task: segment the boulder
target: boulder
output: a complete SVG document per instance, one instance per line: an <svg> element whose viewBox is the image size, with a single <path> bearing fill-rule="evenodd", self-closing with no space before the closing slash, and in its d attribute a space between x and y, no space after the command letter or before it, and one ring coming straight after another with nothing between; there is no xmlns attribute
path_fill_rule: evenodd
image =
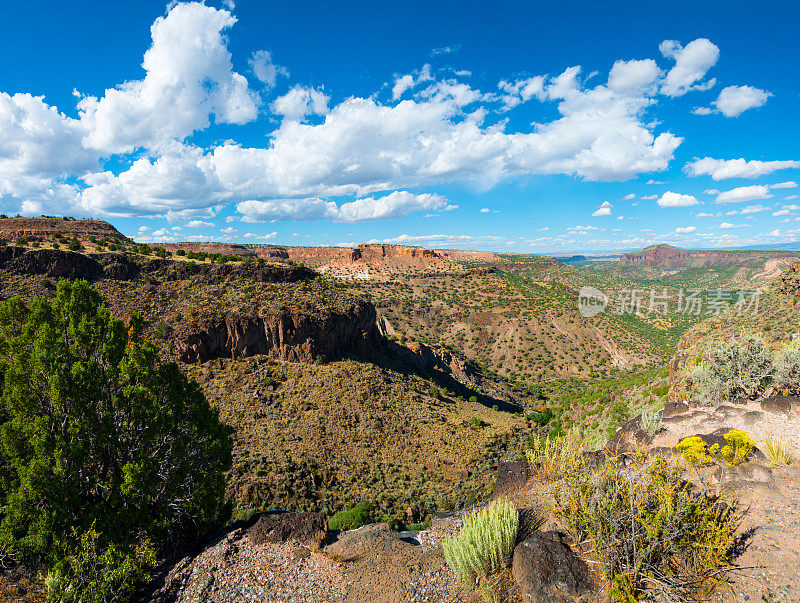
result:
<svg viewBox="0 0 800 603"><path fill-rule="evenodd" d="M761 402L761 406L762 410L773 413L782 413L787 415L791 414L793 410L797 411L800 407L800 398L793 396L775 396L766 399Z"/></svg>
<svg viewBox="0 0 800 603"><path fill-rule="evenodd" d="M498 465L495 488L492 497L494 499L509 496L524 488L525 485L530 477L530 470L527 461L502 461Z"/></svg>
<svg viewBox="0 0 800 603"><path fill-rule="evenodd" d="M545 602L554 603L580 601L583 595L588 595L592 589L588 566L563 541L559 532L548 531L537 533L518 544L514 550L512 572L519 589L523 603Z"/></svg>
<svg viewBox="0 0 800 603"><path fill-rule="evenodd" d="M294 540L316 551L320 550L327 537L327 522L324 514L313 512L269 512L259 516L255 522L246 532L252 544L275 543L281 543Z"/></svg>
<svg viewBox="0 0 800 603"><path fill-rule="evenodd" d="M613 438L608 441L605 446L605 450L612 453L633 452L640 448L644 447L652 441L652 437L641 428L641 414L629 420L618 429Z"/></svg>

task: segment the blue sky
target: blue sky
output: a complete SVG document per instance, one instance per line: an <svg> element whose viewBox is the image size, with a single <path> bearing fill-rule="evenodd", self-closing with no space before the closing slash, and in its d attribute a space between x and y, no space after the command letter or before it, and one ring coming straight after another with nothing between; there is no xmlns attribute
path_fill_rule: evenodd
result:
<svg viewBox="0 0 800 603"><path fill-rule="evenodd" d="M446 3L410 2L400 6L384 3L114 3L45 2L8 8L0 26L0 52L6 58L0 72L0 210L8 214L92 216L108 219L128 235L143 241L221 240L294 245L348 245L375 240L428 246L542 252L636 249L659 241L695 248L777 243L800 239L800 118L799 56L794 29L800 10L788 2L744 3L676 2L652 8L631 3L563 2Z"/></svg>

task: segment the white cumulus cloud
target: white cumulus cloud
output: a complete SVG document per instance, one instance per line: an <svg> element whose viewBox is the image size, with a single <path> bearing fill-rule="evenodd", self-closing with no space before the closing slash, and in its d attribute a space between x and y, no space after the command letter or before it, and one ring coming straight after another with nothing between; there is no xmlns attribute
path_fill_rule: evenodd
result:
<svg viewBox="0 0 800 603"><path fill-rule="evenodd" d="M692 195L676 193L674 192L668 191L663 194L657 202L658 205L662 207L683 207L697 205L698 203L697 199Z"/></svg>
<svg viewBox="0 0 800 603"><path fill-rule="evenodd" d="M282 115L286 120L293 121L299 121L309 115L323 115L328 113L328 107L329 97L319 90L299 85L295 85L287 93L277 98L270 106L271 111L278 115Z"/></svg>
<svg viewBox="0 0 800 603"><path fill-rule="evenodd" d="M722 114L727 117L737 117L746 110L763 106L772 94L769 92L747 85L742 86L728 86L721 91L716 101L713 103Z"/></svg>
<svg viewBox="0 0 800 603"><path fill-rule="evenodd" d="M342 222L356 222L383 219L401 218L418 211L446 211L453 208L443 196L432 194L413 194L406 191L396 191L382 197L365 197L356 199L338 206L332 201L325 201L319 198L269 200L263 201L253 200L237 203L237 211L242 214L244 222L253 222L301 220L321 220L325 219Z"/></svg>
<svg viewBox="0 0 800 603"><path fill-rule="evenodd" d="M716 203L720 204L729 203L736 203L767 199L774 197L769 191L769 187L764 185L755 185L751 186L739 187L726 191L720 193L716 199Z"/></svg>
<svg viewBox="0 0 800 603"><path fill-rule="evenodd" d="M278 75L286 77L290 75L286 68L274 64L271 53L265 50L260 50L253 53L248 62L256 78L270 88L275 87Z"/></svg>
<svg viewBox="0 0 800 603"><path fill-rule="evenodd" d="M686 164L685 171L691 176L710 175L715 181L732 178L755 178L784 169L800 168L800 160L781 160L775 161L747 160L743 158L727 160L705 157Z"/></svg>
<svg viewBox="0 0 800 603"><path fill-rule="evenodd" d="M684 47L678 42L674 40L665 40L660 44L659 49L664 57L674 59L675 64L667 74L661 86L661 93L673 97L680 96L693 89L707 89L714 85L714 79L701 83L709 69L716 64L720 53L719 48L708 40L701 38L691 42Z"/></svg>

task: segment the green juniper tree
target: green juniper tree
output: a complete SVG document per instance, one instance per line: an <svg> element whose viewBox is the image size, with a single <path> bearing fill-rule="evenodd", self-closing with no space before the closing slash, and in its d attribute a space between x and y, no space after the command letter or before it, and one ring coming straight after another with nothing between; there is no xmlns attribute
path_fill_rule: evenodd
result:
<svg viewBox="0 0 800 603"><path fill-rule="evenodd" d="M48 585L59 600L107 601L109 592L121 598L154 563L156 549L175 538L202 533L224 517L224 473L231 465L231 443L229 434L195 382L187 379L176 364L161 361L152 345L141 338L144 321L135 315L127 325L111 316L100 295L84 281L61 281L52 300L37 298L26 304L17 297L0 304L0 554L5 560L51 569Z"/></svg>

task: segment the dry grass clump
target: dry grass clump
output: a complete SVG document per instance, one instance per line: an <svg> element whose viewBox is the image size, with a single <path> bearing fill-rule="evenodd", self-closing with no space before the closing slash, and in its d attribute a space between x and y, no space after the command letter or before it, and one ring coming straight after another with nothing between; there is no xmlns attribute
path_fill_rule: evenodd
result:
<svg viewBox="0 0 800 603"><path fill-rule="evenodd" d="M548 437L537 434L529 438L529 447L526 451L526 455L531 471L535 472L540 479L551 481L559 479L569 472L573 471L583 463L583 453L592 448L589 442L573 429L568 434L561 436Z"/></svg>
<svg viewBox="0 0 800 603"><path fill-rule="evenodd" d="M516 542L519 525L519 513L514 503L506 499L490 502L487 507L471 513L465 517L461 530L457 536L446 539L443 547L445 558L463 588L470 590L479 587L488 601L493 600L487 584L488 576L508 565Z"/></svg>
<svg viewBox="0 0 800 603"><path fill-rule="evenodd" d="M764 441L765 452L770 462L771 466L775 467L784 465L788 465L792 463L794 456L794 451L791 445L781 436L767 436Z"/></svg>

